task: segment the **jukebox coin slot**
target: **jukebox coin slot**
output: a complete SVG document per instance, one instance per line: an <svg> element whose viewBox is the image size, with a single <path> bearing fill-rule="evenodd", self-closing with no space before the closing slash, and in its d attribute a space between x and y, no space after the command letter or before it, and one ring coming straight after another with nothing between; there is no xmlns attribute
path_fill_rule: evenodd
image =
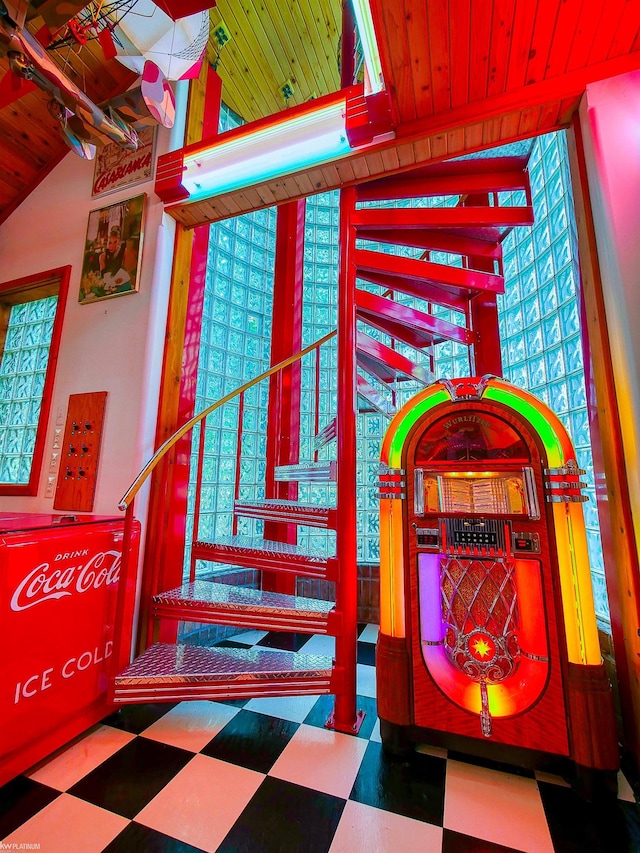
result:
<svg viewBox="0 0 640 853"><path fill-rule="evenodd" d="M534 533L518 531L512 531L512 547L514 552L522 554L531 553L539 554L541 550L540 545L540 537L538 533Z"/></svg>
<svg viewBox="0 0 640 853"><path fill-rule="evenodd" d="M438 528L420 528L416 526L415 528L416 538L416 543L419 548L424 548L439 552L440 546L440 536Z"/></svg>

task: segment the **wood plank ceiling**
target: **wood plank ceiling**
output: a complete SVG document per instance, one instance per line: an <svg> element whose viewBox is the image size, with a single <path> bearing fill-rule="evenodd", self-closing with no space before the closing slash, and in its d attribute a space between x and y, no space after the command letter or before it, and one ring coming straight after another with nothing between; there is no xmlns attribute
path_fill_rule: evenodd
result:
<svg viewBox="0 0 640 853"><path fill-rule="evenodd" d="M196 205L175 205L170 212L189 226L374 176L566 126L588 82L640 67L640 2L636 0L371 0L396 126L396 142L370 153L357 152L339 163ZM220 0L211 13L210 61L218 60L225 102L248 122L339 88L339 37L341 29L341 0ZM0 110L0 223L67 151L47 107L47 96L37 90ZM131 85L131 74L114 60L105 62L95 42L59 58L71 75L98 104ZM219 51L215 33L221 23L231 38ZM289 81L294 94L286 101L281 89ZM0 61L0 80L7 71L6 58Z"/></svg>
<svg viewBox="0 0 640 853"><path fill-rule="evenodd" d="M298 175L265 182L246 191L223 195L200 203L174 205L169 211L177 220L189 227L305 195L309 190L324 191L416 165L421 165L568 126L588 83L640 68L640 2L636 0L370 0L377 32L385 79L390 90L397 139L372 151L356 151L340 161Z"/></svg>
<svg viewBox="0 0 640 853"><path fill-rule="evenodd" d="M209 58L213 65L219 57L218 72L223 82L223 97L227 105L246 121L252 121L335 91L340 87L338 50L342 25L342 0L218 0L217 5L211 12L212 30L209 48ZM221 24L230 36L230 40L219 50L216 33ZM286 100L282 90L286 83L291 83L292 95Z"/></svg>

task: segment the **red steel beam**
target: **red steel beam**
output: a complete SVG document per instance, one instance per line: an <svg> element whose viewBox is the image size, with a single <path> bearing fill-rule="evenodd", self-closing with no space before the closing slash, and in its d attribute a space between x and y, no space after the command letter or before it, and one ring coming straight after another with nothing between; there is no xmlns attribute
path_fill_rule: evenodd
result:
<svg viewBox="0 0 640 853"><path fill-rule="evenodd" d="M363 270L379 271L400 277L445 286L451 286L471 291L486 291L496 293L504 293L504 280L502 276L479 271L439 264L424 260L403 257L366 250L356 250L355 261L359 272Z"/></svg>
<svg viewBox="0 0 640 853"><path fill-rule="evenodd" d="M521 169L516 170L471 174L462 173L443 176L431 176L424 170L420 170L421 174L411 173L365 183L358 186L358 202L368 201L429 196L454 195L482 192L491 192L527 190L529 186L528 175Z"/></svg>
<svg viewBox="0 0 640 853"><path fill-rule="evenodd" d="M419 349L425 346L445 340L451 340L468 346L477 342L477 334L463 327L456 325L378 295L361 290L356 290L356 303L358 317L376 328Z"/></svg>
<svg viewBox="0 0 640 853"><path fill-rule="evenodd" d="M357 276L361 279L388 289L444 306L456 311L466 313L468 308L469 293L459 288L442 287L417 279L399 277L394 275L371 270L360 270Z"/></svg>
<svg viewBox="0 0 640 853"><path fill-rule="evenodd" d="M382 381L388 383L395 381L398 372L408 378L413 378L425 384L429 383L432 379L429 371L413 362L395 350L361 332L356 332L356 345L358 356L358 363L362 365L365 370L377 377Z"/></svg>
<svg viewBox="0 0 640 853"><path fill-rule="evenodd" d="M401 245L433 251L439 251L470 258L474 256L488 257L499 260L502 256L502 249L500 243L494 240L487 240L470 237L462 236L437 229L405 229L395 228L372 230L362 227L357 230L358 239L378 242L394 245Z"/></svg>
<svg viewBox="0 0 640 853"><path fill-rule="evenodd" d="M355 211L353 217L353 223L357 228L386 229L391 223L394 227L403 229L418 228L469 228L529 226L533 224L533 210L531 206L473 206L467 207L460 206L454 207L420 208L402 208L393 211L392 218L388 209L380 208L368 208Z"/></svg>

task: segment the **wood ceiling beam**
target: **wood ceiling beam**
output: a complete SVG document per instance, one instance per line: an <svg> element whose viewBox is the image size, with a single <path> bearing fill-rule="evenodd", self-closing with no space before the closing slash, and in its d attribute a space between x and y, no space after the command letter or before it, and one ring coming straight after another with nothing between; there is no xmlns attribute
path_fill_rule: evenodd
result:
<svg viewBox="0 0 640 853"><path fill-rule="evenodd" d="M640 68L640 51L635 52L570 72L559 77L542 81L456 108L449 111L406 123L396 128L396 142L406 141L449 131L479 121L485 121L512 113L581 96L589 84L600 80L634 71Z"/></svg>
<svg viewBox="0 0 640 853"><path fill-rule="evenodd" d="M413 228L407 229L393 228L382 230L359 228L357 232L357 239L394 245L402 245L425 250L459 255L468 259L477 256L485 258L499 259L503 256L500 242L457 235L443 230L417 229Z"/></svg>

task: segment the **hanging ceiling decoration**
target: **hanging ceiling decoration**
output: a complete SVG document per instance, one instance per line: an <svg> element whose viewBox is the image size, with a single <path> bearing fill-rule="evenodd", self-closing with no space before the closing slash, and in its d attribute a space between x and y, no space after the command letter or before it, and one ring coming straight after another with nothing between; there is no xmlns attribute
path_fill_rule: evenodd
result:
<svg viewBox="0 0 640 853"><path fill-rule="evenodd" d="M115 0L111 2L94 0L74 16L54 38L48 49L53 50L77 44L86 44L88 40L98 39L106 59L115 58L131 70L142 75L146 61L153 62L169 81L197 76L209 36L209 11L199 11L185 16L184 12L195 4L179 4L184 9L183 16L176 20L151 0Z"/></svg>
<svg viewBox="0 0 640 853"><path fill-rule="evenodd" d="M216 6L215 0L157 0L157 5L170 17L174 20L206 10L210 9Z"/></svg>
<svg viewBox="0 0 640 853"><path fill-rule="evenodd" d="M175 99L167 78L178 79L197 70L208 40L209 24L207 11L175 22L149 0L117 0L111 3L95 0L79 11L76 4L66 4L77 14L60 26L56 14L43 18L44 24L34 36L25 26L26 16L25 5L0 3L0 56L7 56L10 73L1 80L0 104L8 105L37 88L49 96L49 112L56 119L65 143L80 157L91 160L98 144L112 141L125 148L136 151L138 138L134 127L145 125L150 120L171 128L175 118ZM114 59L119 52L124 58L121 62L141 76L140 88L127 94L125 117L113 103L99 107L65 71L70 57L81 54L88 42L98 40L105 59ZM59 13L59 4L45 1L42 11Z"/></svg>
<svg viewBox="0 0 640 853"><path fill-rule="evenodd" d="M207 10L174 21L151 0L138 0L127 15L120 18L113 32L116 49L116 59L127 67L142 74L145 62L150 61L160 68L167 79L174 80L197 76L209 37L209 16Z"/></svg>

